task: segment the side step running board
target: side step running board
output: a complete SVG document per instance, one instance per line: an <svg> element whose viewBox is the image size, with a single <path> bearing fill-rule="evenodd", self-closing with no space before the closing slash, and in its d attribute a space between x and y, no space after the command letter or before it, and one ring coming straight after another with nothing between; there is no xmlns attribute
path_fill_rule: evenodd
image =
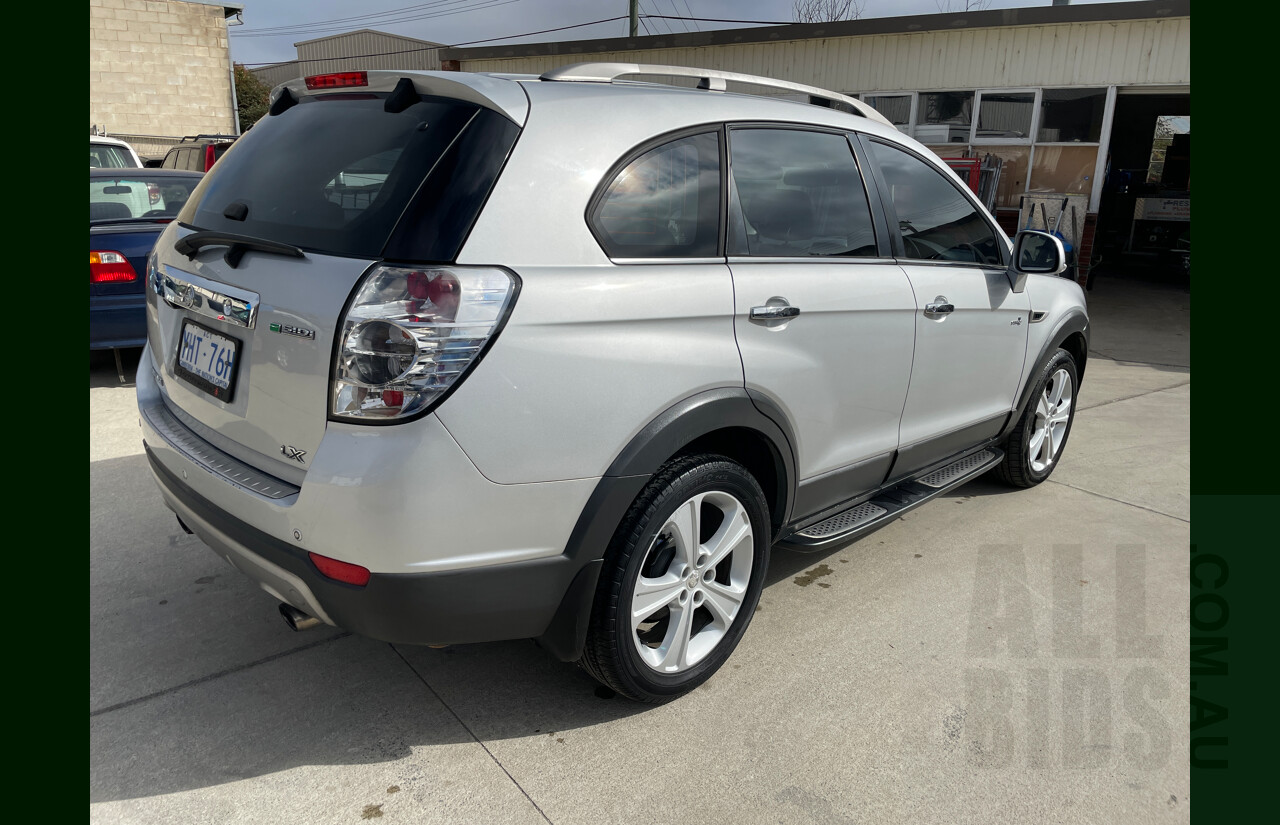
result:
<svg viewBox="0 0 1280 825"><path fill-rule="evenodd" d="M910 510L986 472L1003 458L1003 451L997 448L988 448L964 457L924 476L908 480L878 492L871 498L823 520L783 537L780 543L794 550L816 550L879 528Z"/></svg>

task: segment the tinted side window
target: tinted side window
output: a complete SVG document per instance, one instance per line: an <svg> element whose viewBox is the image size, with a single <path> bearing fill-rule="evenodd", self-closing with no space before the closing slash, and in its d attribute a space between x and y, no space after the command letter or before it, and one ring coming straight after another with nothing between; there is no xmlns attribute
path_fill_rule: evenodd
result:
<svg viewBox="0 0 1280 825"><path fill-rule="evenodd" d="M907 152L877 141L867 141L888 186L888 193L897 216L907 257L916 259L961 261L992 265L1001 265L1001 244L992 228L974 206L943 173Z"/></svg>
<svg viewBox="0 0 1280 825"><path fill-rule="evenodd" d="M745 234L734 238L729 254L760 256L875 256L877 252L874 231L865 187L848 141L843 135L778 129L743 129L730 132L731 169L745 221Z"/></svg>
<svg viewBox="0 0 1280 825"><path fill-rule="evenodd" d="M609 257L712 257L717 255L720 207L719 169L720 165L718 136L713 132L679 139L646 152L630 163L612 179L592 210L591 223L595 235Z"/></svg>
<svg viewBox="0 0 1280 825"><path fill-rule="evenodd" d="M177 168L178 152L171 150L165 156L162 161L161 168L172 169Z"/></svg>
<svg viewBox="0 0 1280 825"><path fill-rule="evenodd" d="M204 148L201 146L184 150L184 155L183 159L185 164L183 168L192 171L204 172Z"/></svg>

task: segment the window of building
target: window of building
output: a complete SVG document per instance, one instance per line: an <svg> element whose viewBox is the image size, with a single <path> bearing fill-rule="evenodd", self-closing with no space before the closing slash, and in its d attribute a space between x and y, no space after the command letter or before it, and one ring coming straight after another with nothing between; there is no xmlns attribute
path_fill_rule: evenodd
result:
<svg viewBox="0 0 1280 825"><path fill-rule="evenodd" d="M1035 110L1035 92L992 92L984 91L979 94L978 109L978 120L974 142L994 141L1031 142L1032 121Z"/></svg>
<svg viewBox="0 0 1280 825"><path fill-rule="evenodd" d="M911 120L914 94L879 94L863 95L862 100L870 105L892 122L895 127L905 134L911 134Z"/></svg>
<svg viewBox="0 0 1280 825"><path fill-rule="evenodd" d="M1166 162L1170 149L1179 135L1188 136L1182 140L1189 142L1190 126L1190 116L1157 116L1156 124L1148 169L1147 183L1161 184L1165 182ZM1179 176L1184 182L1189 176L1189 171Z"/></svg>
<svg viewBox="0 0 1280 825"><path fill-rule="evenodd" d="M1066 143L1077 142L1096 143L1100 141L1106 98L1106 89L1088 88L1084 89L1044 89L1041 94L1040 119L1036 139L1037 143Z"/></svg>
<svg viewBox="0 0 1280 825"><path fill-rule="evenodd" d="M937 145L953 143L969 143L975 95L971 90L950 92L923 92L918 95L917 114L914 138L927 145Z"/></svg>

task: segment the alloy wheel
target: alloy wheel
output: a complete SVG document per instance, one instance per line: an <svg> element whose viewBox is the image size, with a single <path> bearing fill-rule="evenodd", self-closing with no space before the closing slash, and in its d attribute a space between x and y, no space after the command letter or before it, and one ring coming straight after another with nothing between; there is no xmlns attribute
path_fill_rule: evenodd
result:
<svg viewBox="0 0 1280 825"><path fill-rule="evenodd" d="M630 601L630 624L633 642L642 662L655 672L676 675L696 665L715 649L737 618L751 578L754 548L751 518L742 502L726 492L712 491L693 496L676 508L658 531L643 560Z"/></svg>
<svg viewBox="0 0 1280 825"><path fill-rule="evenodd" d="M1073 381L1067 370L1060 368L1051 375L1037 401L1031 435L1028 442L1028 456L1031 469L1038 473L1046 472L1057 458L1064 442L1071 416L1073 397Z"/></svg>

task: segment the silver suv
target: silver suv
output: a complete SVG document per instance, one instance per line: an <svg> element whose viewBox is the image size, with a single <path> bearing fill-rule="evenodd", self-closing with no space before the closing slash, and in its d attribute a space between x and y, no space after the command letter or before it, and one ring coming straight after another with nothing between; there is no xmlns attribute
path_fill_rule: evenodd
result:
<svg viewBox="0 0 1280 825"><path fill-rule="evenodd" d="M720 667L747 631L775 543L810 549L842 544L989 470L1023 488L1045 480L1061 458L1087 353L1088 325L1081 288L1062 277L1062 243L1046 233L1021 233L1013 244L948 167L862 102L812 87L716 71L630 64L577 64L538 76L376 71L309 76L274 89L270 111L204 178L148 260L148 343L136 383L147 456L164 499L185 527L274 597L292 628L328 624L388 642L438 644L528 638L631 699L662 702L698 686Z"/></svg>

